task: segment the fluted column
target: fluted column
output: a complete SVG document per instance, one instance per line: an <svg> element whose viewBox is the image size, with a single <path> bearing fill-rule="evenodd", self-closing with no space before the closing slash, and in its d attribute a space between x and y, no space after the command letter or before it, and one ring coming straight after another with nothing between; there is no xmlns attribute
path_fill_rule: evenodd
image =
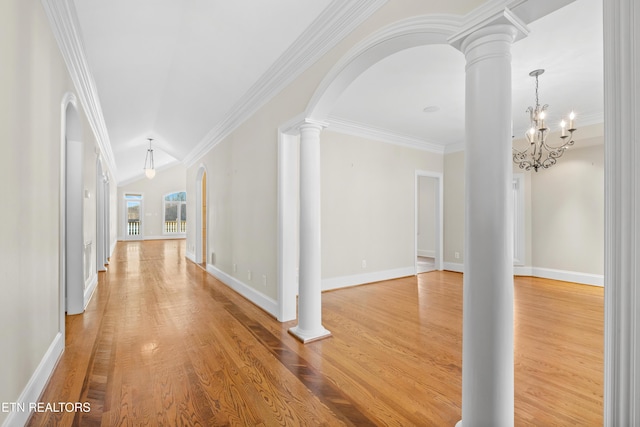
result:
<svg viewBox="0 0 640 427"><path fill-rule="evenodd" d="M330 332L322 326L321 303L321 222L320 214L321 208L320 179L320 133L323 126L319 124L307 122L300 126L300 227L298 317L298 324L288 331L304 343L316 340L330 336Z"/></svg>
<svg viewBox="0 0 640 427"><path fill-rule="evenodd" d="M465 163L465 243L463 310L462 424L465 427L482 426L502 427L514 425L513 291L513 216L511 198L512 179L511 148L511 47L516 35L516 29L510 25L491 25L480 29L465 37L460 47L466 58L466 112Z"/></svg>

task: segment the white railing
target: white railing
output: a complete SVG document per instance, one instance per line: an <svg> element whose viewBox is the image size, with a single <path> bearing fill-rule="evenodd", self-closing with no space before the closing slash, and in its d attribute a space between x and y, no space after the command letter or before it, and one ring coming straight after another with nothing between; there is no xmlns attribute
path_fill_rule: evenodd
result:
<svg viewBox="0 0 640 427"><path fill-rule="evenodd" d="M127 223L127 235L131 236L140 234L140 225L139 221L131 221Z"/></svg>
<svg viewBox="0 0 640 427"><path fill-rule="evenodd" d="M165 233L186 233L186 221L165 221L165 225L164 230Z"/></svg>

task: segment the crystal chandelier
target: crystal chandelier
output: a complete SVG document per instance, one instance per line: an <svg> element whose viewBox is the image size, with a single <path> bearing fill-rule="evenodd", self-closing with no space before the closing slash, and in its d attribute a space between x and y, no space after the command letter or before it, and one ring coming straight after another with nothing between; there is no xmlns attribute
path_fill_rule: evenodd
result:
<svg viewBox="0 0 640 427"><path fill-rule="evenodd" d="M149 148L146 155L145 160L144 171L145 169L145 174L148 179L152 179L155 175L156 171L155 172L154 166L153 149L151 148L151 144L152 138L147 138L149 142Z"/></svg>
<svg viewBox="0 0 640 427"><path fill-rule="evenodd" d="M562 156L566 149L574 144L573 135L575 129L575 115L573 111L569 115L568 121L562 120L560 124L561 132L560 138L562 143L558 146L550 145L547 142L549 131L545 123L547 104L541 106L539 102L538 89L538 77L544 73L544 69L538 69L529 73L530 76L535 77L536 82L535 89L535 107L528 107L527 111L530 115L530 127L526 134L526 138L530 146L521 151L513 146L513 159L514 163L518 164L520 169L530 170L532 167L536 172L541 168L546 169L556 164L557 159Z"/></svg>

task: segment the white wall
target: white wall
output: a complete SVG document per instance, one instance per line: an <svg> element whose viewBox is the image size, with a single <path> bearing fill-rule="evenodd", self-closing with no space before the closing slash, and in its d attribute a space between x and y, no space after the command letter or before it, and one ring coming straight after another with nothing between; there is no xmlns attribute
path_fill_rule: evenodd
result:
<svg viewBox="0 0 640 427"><path fill-rule="evenodd" d="M157 171L153 179L142 178L117 189L117 234L119 240L124 240L126 236L126 228L124 195L127 193L143 195L143 239L157 239L182 237L186 235L170 235L164 234L163 209L163 201L165 195L176 192L186 191L186 167L181 163ZM193 218L187 212L187 223ZM193 196L188 191L187 200Z"/></svg>
<svg viewBox="0 0 640 427"><path fill-rule="evenodd" d="M464 209L464 194L465 189L464 178L464 152L460 151L444 155L444 255L445 269L459 270L464 261L464 232L465 228Z"/></svg>
<svg viewBox="0 0 640 427"><path fill-rule="evenodd" d="M75 91L40 1L34 0L3 0L0 4L0 111L0 142L2 149L0 160L0 179L2 183L3 207L0 211L0 269L2 273L0 307L0 402L31 402L37 400L64 345L64 325L59 321L64 310L60 297L60 208L62 101L65 94ZM96 144L85 115L79 106L85 157L83 186L93 197L84 201L84 223L76 224L83 232L83 239L95 241L95 150ZM22 425L28 413L8 413L0 411L0 425ZM92 257L91 272L91 280L95 279L95 257Z"/></svg>
<svg viewBox="0 0 640 427"><path fill-rule="evenodd" d="M592 147L569 149L556 165L549 169L538 173L533 177L531 198L532 212L532 262L534 267L602 275L604 266L604 145L597 145Z"/></svg>
<svg viewBox="0 0 640 427"><path fill-rule="evenodd" d="M236 129L218 140L211 142L212 146L207 153L189 162L187 177L187 192L195 192L195 179L199 166L204 165L209 173L208 187L209 210L208 217L209 225L208 248L216 254L214 267L226 276L221 278L228 284L232 282L246 290L241 292L263 307L262 303L251 296L257 293L273 300L277 299L277 289L276 278L278 273L277 258L278 247L277 224L277 140L279 127L304 112L316 88L331 69L351 48L374 32L391 23L407 17L436 13L464 14L480 4L481 0L473 0L439 3L410 0L401 2L388 2L368 19L312 65ZM189 254L195 254L196 230L192 221L187 228L187 249ZM188 206L188 215L195 216L195 199L190 199ZM377 267L385 268L385 262L381 261ZM248 279L248 271L252 271L252 280ZM321 136L323 143L327 132L323 132ZM263 276L267 276L267 285L263 281Z"/></svg>
<svg viewBox="0 0 640 427"><path fill-rule="evenodd" d="M243 126L205 155L196 166L189 168L187 175L187 191L196 194L196 174L201 165L206 168L208 197L207 204L207 259L210 265L244 287L254 290L274 300L277 294L277 207L276 176L277 172L276 141L269 137L270 131L259 124L255 126ZM188 222L187 249L190 255L195 257L195 222ZM188 198L188 215L195 219L195 198ZM211 253L216 254L212 262Z"/></svg>
<svg viewBox="0 0 640 427"><path fill-rule="evenodd" d="M524 172L525 181L525 268L518 271L540 276L600 285L602 281L604 261L604 163L603 128L601 124L579 129L576 145L565 152L556 165L546 170ZM461 270L464 260L463 246L464 214L464 151L445 155L445 260L449 269ZM524 173L519 169L514 166L514 173ZM454 257L455 251L460 253L459 260Z"/></svg>
<svg viewBox="0 0 640 427"><path fill-rule="evenodd" d="M417 170L442 172L443 155L333 132L326 130L321 134L322 248L322 275L325 282L351 276L389 271L404 270L406 275L415 273L415 187Z"/></svg>

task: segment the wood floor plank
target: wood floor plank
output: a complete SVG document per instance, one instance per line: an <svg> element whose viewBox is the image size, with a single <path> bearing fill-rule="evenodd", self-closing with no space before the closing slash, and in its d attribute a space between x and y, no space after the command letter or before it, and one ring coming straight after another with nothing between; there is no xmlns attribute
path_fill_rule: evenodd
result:
<svg viewBox="0 0 640 427"><path fill-rule="evenodd" d="M333 333L329 339L303 345L286 332L295 322L280 323L184 258L185 241L118 242L107 273L100 273L97 291L84 314L67 317L66 349L40 401L45 402L90 402L91 413L34 413L29 421L29 426L288 426L345 425L436 426L453 425L461 418L462 276L457 273L435 271L411 277L323 293L323 325ZM518 276L514 295L515 417L517 426L576 425L602 425L603 351L603 288Z"/></svg>

